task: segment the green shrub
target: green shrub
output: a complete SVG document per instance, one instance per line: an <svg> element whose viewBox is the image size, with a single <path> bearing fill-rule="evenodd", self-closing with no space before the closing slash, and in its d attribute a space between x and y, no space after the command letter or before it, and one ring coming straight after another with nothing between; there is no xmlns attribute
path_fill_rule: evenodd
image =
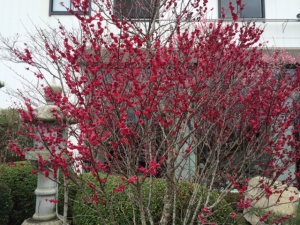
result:
<svg viewBox="0 0 300 225"><path fill-rule="evenodd" d="M74 204L75 198L77 191L77 189L75 185L70 181L69 180L68 191L68 220L72 220L72 209ZM60 185L58 189L58 211L60 215L63 215L64 199L64 189L63 185L61 185ZM60 173L59 179L60 177L60 182L63 184L63 178Z"/></svg>
<svg viewBox="0 0 300 225"><path fill-rule="evenodd" d="M17 162L9 166L3 164L0 176L0 182L8 186L11 191L11 198L13 202L13 209L9 215L9 224L20 224L26 219L32 217L35 212L36 197L34 193L37 186L37 179L38 175L30 172L34 169L28 162L24 161L25 162ZM68 217L71 218L72 206L76 193L76 188L72 185L70 185L69 192L69 202ZM61 215L63 212L63 203L64 199L63 192L63 187L61 186L59 187L58 210ZM60 173L60 182L63 182L63 179Z"/></svg>
<svg viewBox="0 0 300 225"><path fill-rule="evenodd" d="M298 201L296 210L295 215L295 217L285 222L283 222L283 225L299 225L300 223L300 204Z"/></svg>
<svg viewBox="0 0 300 225"><path fill-rule="evenodd" d="M300 216L297 216L287 221L285 221L281 224L284 225L299 225L300 223Z"/></svg>
<svg viewBox="0 0 300 225"><path fill-rule="evenodd" d="M25 162L18 162L14 165L8 166L4 166L2 173L0 177L0 182L3 183L9 187L11 191L11 195L13 203L13 209L9 215L9 224L20 224L26 219L30 217L34 214L35 208L35 199L34 190L36 189L37 181L37 175L31 174L32 167L29 163Z"/></svg>
<svg viewBox="0 0 300 225"><path fill-rule="evenodd" d="M113 224L113 220L118 224L133 224L134 213L138 224L139 224L140 214L138 205L134 198L137 193L135 193L135 189L126 186L125 191L118 193L114 193L112 190L120 185L120 177L116 176L110 176L105 183L105 190L108 197L105 197L96 191L99 202L96 206L98 210L93 209L92 203L93 193L91 189L86 186L85 191L90 194L88 197L84 196L82 192L78 192L76 196L76 202L73 207L73 223L76 225L86 224L87 225L93 225L101 224L100 214L105 220L104 224L108 225ZM166 183L164 179L155 179L153 184L150 210L153 217L154 224L158 224L162 214L164 193L166 189ZM178 198L176 204L177 215L176 222L178 225L182 224L182 219L185 215L189 200L194 189L193 184L186 182L181 182L177 188ZM214 221L218 224L234 224L234 220L229 217L229 213L233 211L231 207L223 200L214 211L213 215L210 217L210 221ZM150 180L146 179L141 191L144 197L143 200L143 205L147 205L150 187ZM214 202L218 197L218 193L214 192L211 194L210 203ZM200 189L197 197L199 198L202 194L206 195L205 191ZM87 178L92 179L90 175L85 175ZM147 217L148 224L150 224L149 219ZM95 212L98 211L99 215Z"/></svg>
<svg viewBox="0 0 300 225"><path fill-rule="evenodd" d="M285 215L280 214L272 212L267 218L265 221L266 224L272 224L291 225L299 225L300 223L300 204L298 203L295 215L293 218L286 219L282 221L282 218L286 217L285 216ZM250 213L260 217L268 213L268 210L266 209L251 209Z"/></svg>
<svg viewBox="0 0 300 225"><path fill-rule="evenodd" d="M13 161L13 162L22 160L20 156L17 155L9 149L9 141L11 141L15 142L21 147L28 147L33 146L33 139L30 138L23 135L20 135L19 132L23 132L25 130L24 129L19 122L20 118L20 116L18 110L13 108L9 108L7 109L0 109L0 163L5 163Z"/></svg>
<svg viewBox="0 0 300 225"><path fill-rule="evenodd" d="M1 201L0 208L0 225L4 225L8 224L9 220L9 215L12 209L13 205L11 194L11 192L10 188L6 185L2 183L0 183L0 197Z"/></svg>
<svg viewBox="0 0 300 225"><path fill-rule="evenodd" d="M234 212L243 212L243 209L239 208L237 205L237 204L240 200L240 194L238 193L227 193L227 194L224 199L228 204L230 204L233 209ZM244 198L242 195L242 199Z"/></svg>

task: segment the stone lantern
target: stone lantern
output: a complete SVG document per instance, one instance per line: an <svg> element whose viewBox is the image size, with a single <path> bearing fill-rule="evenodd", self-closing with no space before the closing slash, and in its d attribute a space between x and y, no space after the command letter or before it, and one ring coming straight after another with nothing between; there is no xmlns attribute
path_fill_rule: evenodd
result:
<svg viewBox="0 0 300 225"><path fill-rule="evenodd" d="M39 172L38 175L37 187L35 191L36 199L36 206L34 215L30 218L24 221L22 225L40 224L41 225L61 225L62 223L58 216L56 212L56 204L48 200L56 200L57 193L58 189L55 180L53 171L49 167L49 176L45 177L43 173ZM34 164L38 165L38 159L40 156L44 160L48 160L51 153L49 151L41 139L41 132L45 136L49 135L56 136L62 138L66 138L66 133L65 129L60 132L47 132L53 128L59 125L55 117L53 114L53 110L60 112L58 106L54 105L52 101L45 95L46 105L41 105L36 108L36 122L42 122L39 128L37 136L39 137L39 140L34 140L35 151L30 151L26 152L25 158L30 161ZM62 88L58 86L55 83L49 86L54 93L58 93L62 91ZM63 146L62 145L50 146L53 149L58 153ZM51 127L48 129L45 127Z"/></svg>

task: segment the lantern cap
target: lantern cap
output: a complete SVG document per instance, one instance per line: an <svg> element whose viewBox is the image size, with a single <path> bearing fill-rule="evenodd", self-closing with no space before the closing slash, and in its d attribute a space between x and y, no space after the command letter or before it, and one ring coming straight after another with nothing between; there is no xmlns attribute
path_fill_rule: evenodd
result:
<svg viewBox="0 0 300 225"><path fill-rule="evenodd" d="M45 93L44 96L44 97L46 101L46 105L42 105L38 106L35 110L36 114L36 119L41 121L48 122L54 122L56 121L56 117L54 115L55 112L60 113L60 108L56 105L53 102L47 95L49 94ZM45 88L47 89L51 88L52 93L56 94L62 92L62 88L58 85L56 83L54 78L53 77L52 83Z"/></svg>
<svg viewBox="0 0 300 225"><path fill-rule="evenodd" d="M56 84L55 80L53 77L52 83L48 86L45 88L48 89L50 88L54 94L61 93L62 91L62 87ZM53 101L48 97L46 93L45 93L44 97L48 105L53 105Z"/></svg>

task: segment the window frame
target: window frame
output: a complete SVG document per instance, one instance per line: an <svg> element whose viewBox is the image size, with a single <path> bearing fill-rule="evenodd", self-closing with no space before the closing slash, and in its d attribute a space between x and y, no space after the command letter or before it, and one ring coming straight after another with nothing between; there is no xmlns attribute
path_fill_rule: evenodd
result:
<svg viewBox="0 0 300 225"><path fill-rule="evenodd" d="M263 16L259 17L244 17L239 15L239 19L264 19L265 17L265 0L259 0L261 3L261 9L260 7L261 15ZM222 4L221 4L223 0L218 0L218 16L221 20L222 17L221 12ZM225 15L225 19L231 19L231 15L230 17L226 17ZM236 4L235 0L230 0L235 4ZM236 6L235 8L237 8ZM242 3L243 5L243 2Z"/></svg>
<svg viewBox="0 0 300 225"><path fill-rule="evenodd" d="M144 16L138 17L135 12L135 17L134 15L133 17L130 12L128 16L126 15L120 15L118 10L116 6L117 5L117 1L127 1L129 0L113 0L113 12L114 16L120 20L121 19L125 18L130 20L139 21L145 21L150 20L152 15L152 11L149 11L149 16ZM154 1L158 1L159 2L155 4L159 4L160 0L148 0L150 1L151 1L150 4ZM159 16L159 12L156 17L156 21L157 20ZM131 0L129 1L134 1L135 0ZM135 11L136 11L137 8L135 8ZM143 0L146 1L147 1L147 0ZM126 8L126 5L125 6Z"/></svg>
<svg viewBox="0 0 300 225"><path fill-rule="evenodd" d="M54 11L53 8L54 0L50 0L49 3L49 16L56 15L74 15L72 14L68 11ZM89 9L87 14L85 15L91 15L91 0L89 2ZM84 15L84 13L83 12L79 12L80 15ZM71 0L70 0L70 4L71 4ZM79 11L75 11L73 12L77 12Z"/></svg>

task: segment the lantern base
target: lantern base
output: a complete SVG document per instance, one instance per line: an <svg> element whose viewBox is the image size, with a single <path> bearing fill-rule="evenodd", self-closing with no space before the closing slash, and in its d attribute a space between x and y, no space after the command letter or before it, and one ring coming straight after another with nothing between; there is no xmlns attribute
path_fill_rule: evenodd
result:
<svg viewBox="0 0 300 225"><path fill-rule="evenodd" d="M31 218L27 219L21 224L24 225L62 225L62 221L58 219L54 219L47 221L41 221L35 220Z"/></svg>

